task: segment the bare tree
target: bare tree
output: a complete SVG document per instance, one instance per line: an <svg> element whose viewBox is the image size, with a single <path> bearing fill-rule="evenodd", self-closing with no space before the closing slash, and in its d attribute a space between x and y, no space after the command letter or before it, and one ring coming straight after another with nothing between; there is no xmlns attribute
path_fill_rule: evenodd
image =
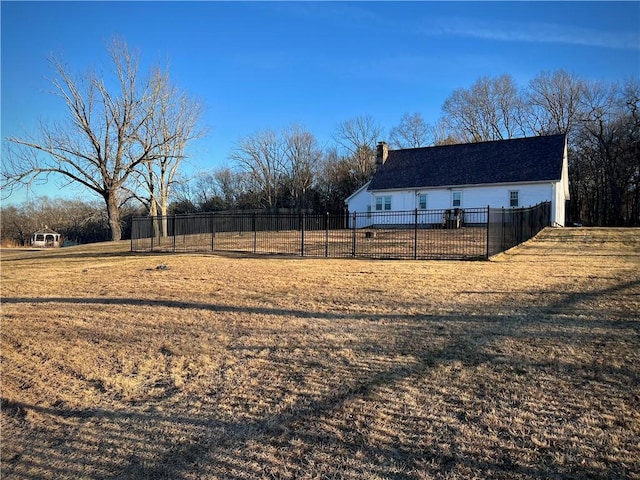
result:
<svg viewBox="0 0 640 480"><path fill-rule="evenodd" d="M147 117L147 124L143 130L144 136L138 137L143 150L154 151L154 146L158 145L157 149L136 173L134 187L132 194L148 206L150 217L162 216L162 235L167 236L167 219L171 189L176 181L176 175L185 155L185 149L188 143L201 136L202 132L197 128L202 112L201 104L170 83L168 72L157 69L152 78L154 97L150 98L150 105L154 106L153 114Z"/></svg>
<svg viewBox="0 0 640 480"><path fill-rule="evenodd" d="M316 171L322 154L316 139L312 134L299 125L295 125L285 130L284 135L284 180L289 192L292 204L294 208L299 209L305 205L306 197L309 193L316 176Z"/></svg>
<svg viewBox="0 0 640 480"><path fill-rule="evenodd" d="M225 209L234 209L239 197L242 195L242 181L239 174L228 167L220 167L213 172L213 183L214 191L221 199Z"/></svg>
<svg viewBox="0 0 640 480"><path fill-rule="evenodd" d="M343 212L345 208L344 200L360 186L357 184L350 165L351 161L350 157L341 156L336 147L327 150L320 162L317 177L316 187L319 194L321 203L324 211L335 213Z"/></svg>
<svg viewBox="0 0 640 480"><path fill-rule="evenodd" d="M39 221L32 213L28 211L25 205L21 206L10 205L1 207L1 212L2 222L0 222L0 243L4 246L25 246L29 245L30 237L37 229L42 227Z"/></svg>
<svg viewBox="0 0 640 480"><path fill-rule="evenodd" d="M343 122L337 125L333 138L337 145L348 154L342 158L348 157L349 161L348 171L356 188L367 182L371 177L375 170L375 147L381 136L382 128L370 115L357 117Z"/></svg>
<svg viewBox="0 0 640 480"><path fill-rule="evenodd" d="M157 123L159 88L157 80L152 74L142 79L140 75L138 54L131 52L123 41L114 40L108 48L112 63L114 78L107 78L90 72L76 79L59 59L52 57L51 64L56 76L52 82L54 93L64 101L68 115L66 122L40 125L38 136L10 137L3 165L3 189L8 192L20 185L29 185L38 180L45 180L53 174L71 184L79 184L99 195L105 202L112 240L119 240L122 235L120 209L125 200L125 186L134 174L147 164L176 151L174 143L179 136L176 131L161 135L162 123Z"/></svg>
<svg viewBox="0 0 640 480"><path fill-rule="evenodd" d="M182 178L177 181L172 196L175 200L170 206L170 211L182 210L186 208L190 211L202 211L229 210L237 208L239 201L245 193L245 173L236 171L229 167L218 167L211 171L201 171L188 178Z"/></svg>
<svg viewBox="0 0 640 480"><path fill-rule="evenodd" d="M507 139L526 133L523 118L523 102L513 79L508 75L503 75L496 78L481 77L470 89L458 88L445 101L443 105L444 120L452 135L468 142L472 142Z"/></svg>
<svg viewBox="0 0 640 480"><path fill-rule="evenodd" d="M563 70L559 70L552 73L548 72L543 72L530 81L527 97L527 102L530 128L538 135L543 135L561 133L571 133L574 127L580 121L581 111L581 106L585 92L585 82L574 75L570 74Z"/></svg>
<svg viewBox="0 0 640 480"><path fill-rule="evenodd" d="M576 138L570 169L574 172L573 191L578 192L579 209L577 213L591 224L613 226L634 226L639 224L640 206L640 83L636 80L628 82L624 85L616 84L592 83L586 84L582 106L584 116L580 123L580 128Z"/></svg>
<svg viewBox="0 0 640 480"><path fill-rule="evenodd" d="M431 128L431 135L433 139L433 146L451 145L463 143L465 142L462 139L455 137L452 131L448 127L446 121L443 119L439 119Z"/></svg>
<svg viewBox="0 0 640 480"><path fill-rule="evenodd" d="M268 130L240 139L230 156L231 160L235 161L240 169L247 173L253 185L253 189L261 194L263 205L269 208L276 208L280 191L284 168L284 148L280 137L274 131Z"/></svg>
<svg viewBox="0 0 640 480"><path fill-rule="evenodd" d="M399 125L391 129L389 135L390 147L401 149L408 148L417 148L427 146L434 143L433 136L433 127L426 123L421 115L417 112L412 115L408 113L404 113Z"/></svg>

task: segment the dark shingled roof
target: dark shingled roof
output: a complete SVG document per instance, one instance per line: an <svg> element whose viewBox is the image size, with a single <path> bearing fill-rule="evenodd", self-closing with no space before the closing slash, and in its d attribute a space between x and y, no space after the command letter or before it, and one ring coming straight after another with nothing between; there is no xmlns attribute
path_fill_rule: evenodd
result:
<svg viewBox="0 0 640 480"><path fill-rule="evenodd" d="M367 190L377 190L500 183L557 181L561 178L565 140L565 135L553 135L476 143L396 150L390 150L386 161L376 172Z"/></svg>

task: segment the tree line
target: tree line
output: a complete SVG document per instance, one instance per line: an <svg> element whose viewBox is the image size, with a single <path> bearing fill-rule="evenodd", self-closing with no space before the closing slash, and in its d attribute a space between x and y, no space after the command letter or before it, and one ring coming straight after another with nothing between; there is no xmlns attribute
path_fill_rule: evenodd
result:
<svg viewBox="0 0 640 480"><path fill-rule="evenodd" d="M441 118L434 124L426 123L420 113L406 113L388 133L390 148L415 148L427 146L499 140L537 135L567 134L569 154L570 201L567 214L568 220L588 225L613 226L640 226L640 83L635 79L620 83L590 82L561 70L540 73L524 87L518 87L510 75L480 78L470 88L456 88L443 104ZM223 209L260 208L288 208L335 212L344 209L344 200L359 187L368 181L375 171L375 146L385 130L368 114L338 123L332 136L333 145L322 151L312 133L299 126L284 129L280 132L264 131L242 138L230 156L234 166L200 173L177 188L173 212L190 212Z"/></svg>
<svg viewBox="0 0 640 480"><path fill-rule="evenodd" d="M2 222L0 222L0 238L2 246L19 247L30 245L31 235L44 228L51 228L62 235L63 245L69 245L100 242L110 240L111 234L106 210L100 201L86 201L75 199L41 197L36 200L19 205L8 205L2 207ZM130 204L121 209L121 219L124 238L130 238L131 220L134 215L145 215L145 210L141 205L137 208Z"/></svg>
<svg viewBox="0 0 640 480"><path fill-rule="evenodd" d="M419 112L407 113L387 133L372 115L360 115L336 124L329 145L321 146L315 136L302 125L259 131L239 139L229 155L229 165L187 177L180 169L190 143L206 133L201 126L203 103L171 82L168 70L158 65L141 74L138 52L132 52L122 40L114 40L108 48L112 66L108 76L89 71L75 76L59 58L51 58L54 91L65 104L68 116L59 123L41 124L36 136L10 137L3 150L2 185L4 192L42 180L53 173L102 197L102 209L111 240L123 239L124 215L133 211L155 215L222 210L287 208L302 211L338 212L344 209L344 199L369 180L375 171L375 143L386 138L392 149L486 141L561 133L568 136L570 192L567 219L589 225L618 226L640 226L640 83L638 79L609 83L587 81L562 70L541 73L524 86L517 85L512 76L482 77L468 88L455 88L442 105L442 116L434 123L427 123ZM3 207L3 239L7 214L30 214L34 205Z"/></svg>

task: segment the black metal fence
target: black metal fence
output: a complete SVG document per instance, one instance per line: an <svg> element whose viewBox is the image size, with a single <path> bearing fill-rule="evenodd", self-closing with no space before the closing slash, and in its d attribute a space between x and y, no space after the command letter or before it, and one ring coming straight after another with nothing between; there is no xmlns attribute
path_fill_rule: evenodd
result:
<svg viewBox="0 0 640 480"><path fill-rule="evenodd" d="M507 250L533 237L544 228L551 225L551 202L544 202L532 207L515 209L495 208L488 208L487 237L487 258Z"/></svg>
<svg viewBox="0 0 640 480"><path fill-rule="evenodd" d="M137 252L165 251L172 252L207 251L327 257L356 257L398 259L485 259L530 238L549 223L550 204L543 204L527 209L501 209L483 208L389 212L358 212L341 214L243 213L213 213L179 215L163 217L135 217L132 223L131 250Z"/></svg>

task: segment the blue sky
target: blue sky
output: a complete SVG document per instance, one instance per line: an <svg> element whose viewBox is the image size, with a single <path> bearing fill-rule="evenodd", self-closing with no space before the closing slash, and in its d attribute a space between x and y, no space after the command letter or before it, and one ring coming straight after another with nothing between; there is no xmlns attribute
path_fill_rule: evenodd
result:
<svg viewBox="0 0 640 480"><path fill-rule="evenodd" d="M35 132L39 121L57 120L65 115L61 101L50 93L48 57L53 53L61 55L74 71L107 67L105 46L115 35L125 39L130 46L139 49L144 64L168 63L172 79L206 105L203 123L210 133L191 147L187 170L206 170L229 164L227 157L239 139L267 129L280 130L295 123L305 126L324 145L329 145L337 123L359 116L370 115L388 132L406 112L420 112L427 122L436 122L443 102L455 88L471 86L480 76L512 75L521 87L542 71L564 69L585 79L615 81L640 76L640 2L234 2L1 2L1 137ZM33 194L55 196L88 193L69 188L58 190L54 181L38 189ZM23 202L27 194L21 190L4 202Z"/></svg>

